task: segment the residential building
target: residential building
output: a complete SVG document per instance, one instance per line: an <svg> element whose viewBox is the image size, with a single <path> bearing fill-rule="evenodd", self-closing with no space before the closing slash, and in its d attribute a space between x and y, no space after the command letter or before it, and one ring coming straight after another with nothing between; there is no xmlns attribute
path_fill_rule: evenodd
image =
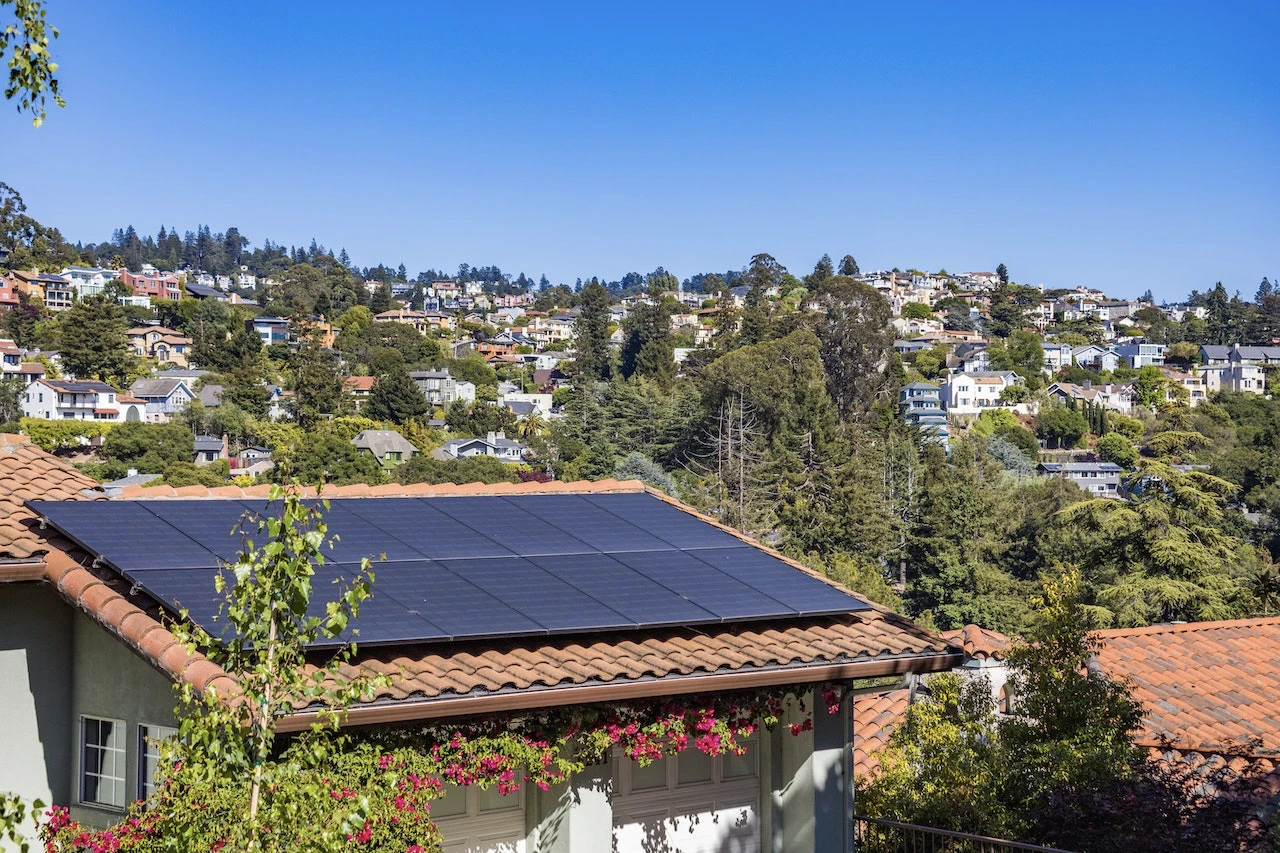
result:
<svg viewBox="0 0 1280 853"><path fill-rule="evenodd" d="M23 416L53 420L85 420L114 423L144 420L145 402L130 395L122 395L106 383L90 380L56 380L40 378L28 385L22 396Z"/></svg>
<svg viewBox="0 0 1280 853"><path fill-rule="evenodd" d="M207 435L195 435L193 443L194 464L201 467L210 465L220 460L229 458L229 452L226 436L219 438Z"/></svg>
<svg viewBox="0 0 1280 853"><path fill-rule="evenodd" d="M257 317L245 322L247 327L261 338L264 346L280 343L287 343L289 339L289 322L287 318L267 317Z"/></svg>
<svg viewBox="0 0 1280 853"><path fill-rule="evenodd" d="M509 408L521 418L535 415L541 418L545 418L551 413L552 405L552 395L545 393L530 393L508 392L500 395L498 399L498 404Z"/></svg>
<svg viewBox="0 0 1280 853"><path fill-rule="evenodd" d="M1163 366L1166 346L1156 343L1138 343L1119 346L1116 350L1122 362L1126 366L1136 369L1146 366Z"/></svg>
<svg viewBox="0 0 1280 853"><path fill-rule="evenodd" d="M1231 391L1261 395L1265 394L1265 371L1255 364L1245 363L1233 363L1229 364L1207 365L1198 369L1203 378L1205 394L1211 395L1221 391Z"/></svg>
<svg viewBox="0 0 1280 853"><path fill-rule="evenodd" d="M1113 371L1121 364L1121 356L1115 347L1107 347L1093 344L1073 348L1070 360L1077 366L1096 371Z"/></svg>
<svg viewBox="0 0 1280 853"><path fill-rule="evenodd" d="M58 312L70 309L77 299L77 293L71 282L59 276L50 276L44 282L44 304L49 311Z"/></svg>
<svg viewBox="0 0 1280 853"><path fill-rule="evenodd" d="M6 277L11 290L24 294L29 298L38 298L43 302L45 301L46 287L52 285L57 289L62 288L68 285L67 279L55 274L33 271L13 270Z"/></svg>
<svg viewBox="0 0 1280 853"><path fill-rule="evenodd" d="M953 371L944 377L940 389L940 396L947 414L977 414L986 409L1014 407L1002 399L1001 395L1007 387L1022 384L1022 378L1012 371L976 372Z"/></svg>
<svg viewBox="0 0 1280 853"><path fill-rule="evenodd" d="M1280 364L1280 346L1243 346L1235 344L1233 345L1203 345L1200 349L1200 357L1202 362L1210 365L1245 364L1258 366Z"/></svg>
<svg viewBox="0 0 1280 853"><path fill-rule="evenodd" d="M904 386L900 391L900 410L904 420L920 428L929 439L947 447L949 439L949 431L946 415L942 408L939 386L928 383L920 382Z"/></svg>
<svg viewBox="0 0 1280 853"><path fill-rule="evenodd" d="M165 423L189 404L196 397L187 380L183 378L166 378L153 377L137 379L130 387L129 394L143 401L145 410L145 420L150 423Z"/></svg>
<svg viewBox="0 0 1280 853"><path fill-rule="evenodd" d="M154 301L178 301L182 296L182 286L177 277L171 274L163 274L152 269L148 270L144 266L144 272L134 273L123 269L118 272L118 277L126 286L130 288L135 296L145 296Z"/></svg>
<svg viewBox="0 0 1280 853"><path fill-rule="evenodd" d="M350 442L355 448L371 453L384 469L389 470L408 460L418 452L417 448L397 431L391 430L363 430Z"/></svg>
<svg viewBox="0 0 1280 853"><path fill-rule="evenodd" d="M111 269L70 266L61 270L60 275L69 281L80 300L89 296L102 294L108 282L117 279L118 275L116 271Z"/></svg>
<svg viewBox="0 0 1280 853"><path fill-rule="evenodd" d="M530 451L528 447L517 441L507 438L504 432L489 432L485 438L466 438L452 439L432 453L436 459L461 459L476 456L489 456L508 463L522 463Z"/></svg>
<svg viewBox="0 0 1280 853"><path fill-rule="evenodd" d="M19 306L21 301L18 295L19 291L16 287L16 281L7 275L0 277L0 313L10 310Z"/></svg>
<svg viewBox="0 0 1280 853"><path fill-rule="evenodd" d="M1058 476L1076 483L1082 489L1094 496L1116 498L1123 497L1120 488L1121 466L1110 462L1042 462L1037 465L1037 472L1044 476Z"/></svg>
<svg viewBox="0 0 1280 853"><path fill-rule="evenodd" d="M955 348L948 360L948 365L957 368L966 373L984 373L992 371L987 341L962 343Z"/></svg>
<svg viewBox="0 0 1280 853"><path fill-rule="evenodd" d="M569 342L573 339L576 317L566 314L562 314L551 317L535 317L528 326L527 335L539 345L544 347Z"/></svg>
<svg viewBox="0 0 1280 853"><path fill-rule="evenodd" d="M0 338L0 379L6 379L19 372L22 362L23 350L11 339Z"/></svg>
<svg viewBox="0 0 1280 853"><path fill-rule="evenodd" d="M409 374L432 406L444 406L456 400L474 402L476 395L476 388L472 382L455 380L446 369L442 371L416 371Z"/></svg>
<svg viewBox="0 0 1280 853"><path fill-rule="evenodd" d="M1194 407L1205 401L1208 395L1207 386L1203 375L1194 371L1179 371L1166 367L1160 369L1170 383L1182 387L1187 395L1186 401L1189 406ZM1171 401L1176 399L1170 392L1167 398Z"/></svg>
<svg viewBox="0 0 1280 853"><path fill-rule="evenodd" d="M359 412L371 394L377 381L376 377L368 376L350 376L342 379L342 389L344 393L351 397L354 404L355 411Z"/></svg>
<svg viewBox="0 0 1280 853"><path fill-rule="evenodd" d="M1132 383L1118 383L1094 384L1087 380L1083 385L1064 382L1057 382L1050 384L1046 391L1048 395L1063 402L1088 403L1100 405L1107 409L1125 414L1131 413L1136 401L1136 394Z"/></svg>
<svg viewBox="0 0 1280 853"><path fill-rule="evenodd" d="M161 364L170 364L182 368L189 367L189 356L193 343L190 338L162 325L134 327L127 332L130 348L137 357L154 359Z"/></svg>
<svg viewBox="0 0 1280 853"><path fill-rule="evenodd" d="M395 322L412 326L420 334L425 334L432 329L425 312L402 309L395 309L383 312L374 316L374 323Z"/></svg>
<svg viewBox="0 0 1280 853"><path fill-rule="evenodd" d="M1044 356L1044 372L1051 376L1063 369L1071 366L1073 361L1073 348L1067 344L1045 341L1042 345Z"/></svg>

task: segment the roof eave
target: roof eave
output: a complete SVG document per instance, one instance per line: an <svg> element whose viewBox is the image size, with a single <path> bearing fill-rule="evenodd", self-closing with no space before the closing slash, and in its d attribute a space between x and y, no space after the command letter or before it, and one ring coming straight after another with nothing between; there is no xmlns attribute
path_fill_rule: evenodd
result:
<svg viewBox="0 0 1280 853"><path fill-rule="evenodd" d="M507 692L370 703L349 708L344 712L341 723L344 727L386 724L530 710L542 708L624 701L682 695L810 684L866 678L950 670L963 661L963 653L951 650L941 653L893 656L838 663L816 663L656 678L623 682L570 685ZM304 710L280 719L275 729L281 732L305 731L320 720L321 710Z"/></svg>

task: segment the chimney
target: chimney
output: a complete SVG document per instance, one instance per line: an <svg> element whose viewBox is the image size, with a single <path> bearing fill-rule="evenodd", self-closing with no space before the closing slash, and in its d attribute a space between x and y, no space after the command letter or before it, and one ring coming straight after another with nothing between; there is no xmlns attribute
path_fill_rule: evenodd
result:
<svg viewBox="0 0 1280 853"><path fill-rule="evenodd" d="M135 468L127 468L127 476L130 477L136 476L138 474L138 470Z"/></svg>
<svg viewBox="0 0 1280 853"><path fill-rule="evenodd" d="M1092 390L1092 380L1086 379L1082 386L1084 390Z"/></svg>
<svg viewBox="0 0 1280 853"><path fill-rule="evenodd" d="M487 433L487 439L488 443L493 444L497 441L498 434L492 431Z"/></svg>
<svg viewBox="0 0 1280 853"><path fill-rule="evenodd" d="M501 440L505 440L506 439L505 432L501 431L499 431L496 435L497 439Z"/></svg>

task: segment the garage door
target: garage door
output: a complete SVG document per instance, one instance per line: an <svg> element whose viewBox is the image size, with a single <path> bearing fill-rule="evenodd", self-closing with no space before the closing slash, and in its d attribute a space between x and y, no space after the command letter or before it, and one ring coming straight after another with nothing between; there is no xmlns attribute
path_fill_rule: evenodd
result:
<svg viewBox="0 0 1280 853"><path fill-rule="evenodd" d="M759 801L760 797L758 750L754 742L744 756L727 755L713 758L693 749L643 767L624 757L617 757L613 806L613 848L616 853L647 853L658 849L667 853L760 853Z"/></svg>
<svg viewBox="0 0 1280 853"><path fill-rule="evenodd" d="M443 837L443 853L526 853L523 789L506 797L492 787L485 791L475 786L464 788L446 785L443 797L432 803L431 813Z"/></svg>

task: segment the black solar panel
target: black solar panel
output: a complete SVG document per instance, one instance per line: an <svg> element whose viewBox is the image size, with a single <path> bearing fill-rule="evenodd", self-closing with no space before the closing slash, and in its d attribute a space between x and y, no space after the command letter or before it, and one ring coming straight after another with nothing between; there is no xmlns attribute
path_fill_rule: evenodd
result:
<svg viewBox="0 0 1280 853"><path fill-rule="evenodd" d="M335 596L329 585L337 578L349 583L364 556L373 559L373 595L341 639L355 637L362 643L410 643L486 637L568 633L846 613L868 607L863 602L673 505L644 493L431 498L353 498L333 500L325 517L329 537L339 537L313 580L314 613ZM142 501L31 502L31 507L64 533L174 611L185 606L194 621L219 634L213 620L222 603L212 584L219 566L235 558L246 536L264 545L267 533L256 531L257 519L274 509L262 501L160 500Z"/></svg>

